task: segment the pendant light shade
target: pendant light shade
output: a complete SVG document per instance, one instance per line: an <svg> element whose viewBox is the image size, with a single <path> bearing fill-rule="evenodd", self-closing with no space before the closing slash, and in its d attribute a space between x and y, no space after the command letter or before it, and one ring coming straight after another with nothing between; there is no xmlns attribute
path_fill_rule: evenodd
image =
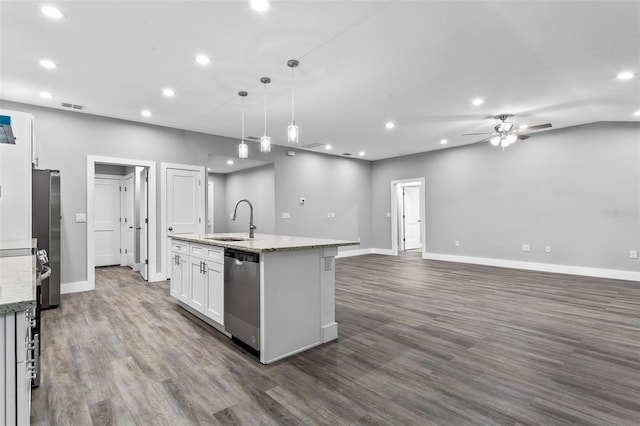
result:
<svg viewBox="0 0 640 426"><path fill-rule="evenodd" d="M249 94L245 91L241 91L237 93L242 98L242 125L241 142L238 147L238 157L242 159L248 158L248 146L245 142L244 137L245 139L245 134L244 111L244 98Z"/></svg>
<svg viewBox="0 0 640 426"><path fill-rule="evenodd" d="M294 70L299 64L299 60L292 59L287 62L287 66L291 67L292 77L292 118L291 123L288 127L287 136L287 142L295 144L299 143L299 128L295 121L295 116L294 93Z"/></svg>
<svg viewBox="0 0 640 426"><path fill-rule="evenodd" d="M260 140L260 148L261 152L271 152L271 143L270 138L267 134L267 108L266 87L271 81L269 77L261 77L260 82L264 84L264 133Z"/></svg>

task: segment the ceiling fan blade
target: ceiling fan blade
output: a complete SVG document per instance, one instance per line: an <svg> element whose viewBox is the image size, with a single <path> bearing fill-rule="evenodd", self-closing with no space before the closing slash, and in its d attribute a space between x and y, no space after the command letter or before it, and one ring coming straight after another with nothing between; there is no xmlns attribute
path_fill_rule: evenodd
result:
<svg viewBox="0 0 640 426"><path fill-rule="evenodd" d="M546 123L544 124L536 125L527 127L527 128L522 130L527 131L532 130L536 130L553 127L551 123Z"/></svg>
<svg viewBox="0 0 640 426"><path fill-rule="evenodd" d="M464 134L461 136L476 135L489 135L493 133L486 132L484 133L470 133Z"/></svg>
<svg viewBox="0 0 640 426"><path fill-rule="evenodd" d="M517 134L518 140L524 140L530 138L530 136L528 135L519 134L518 136Z"/></svg>

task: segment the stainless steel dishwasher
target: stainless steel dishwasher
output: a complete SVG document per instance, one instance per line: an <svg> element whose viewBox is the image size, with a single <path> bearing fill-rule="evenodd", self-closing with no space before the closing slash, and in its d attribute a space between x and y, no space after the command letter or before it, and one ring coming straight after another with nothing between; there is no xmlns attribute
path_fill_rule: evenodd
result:
<svg viewBox="0 0 640 426"><path fill-rule="evenodd" d="M224 320L225 330L234 337L248 345L256 351L260 351L260 290L259 254L235 250L226 248L224 262Z"/></svg>

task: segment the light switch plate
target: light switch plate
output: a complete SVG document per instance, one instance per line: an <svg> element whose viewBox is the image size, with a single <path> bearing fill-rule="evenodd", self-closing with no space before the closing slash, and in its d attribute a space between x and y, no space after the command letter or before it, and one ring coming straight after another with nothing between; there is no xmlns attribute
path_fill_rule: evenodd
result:
<svg viewBox="0 0 640 426"><path fill-rule="evenodd" d="M83 213L79 213L75 215L75 222L78 223L86 223L86 214Z"/></svg>
<svg viewBox="0 0 640 426"><path fill-rule="evenodd" d="M287 212L283 212L281 217L283 218L281 219L289 219L291 218L291 214Z"/></svg>

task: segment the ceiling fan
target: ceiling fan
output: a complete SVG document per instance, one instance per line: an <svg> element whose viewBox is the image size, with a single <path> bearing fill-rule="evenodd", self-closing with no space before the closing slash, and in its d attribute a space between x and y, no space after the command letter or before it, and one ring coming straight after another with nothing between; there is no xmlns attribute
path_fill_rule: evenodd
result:
<svg viewBox="0 0 640 426"><path fill-rule="evenodd" d="M494 146L500 146L504 149L518 140L523 140L529 138L530 136L522 133L524 132L534 130L538 130L552 127L551 123L540 124L533 126L522 126L518 128L515 128L513 122L505 121L514 115L512 114L501 114L491 118L499 119L501 122L494 127L494 132L488 133L477 133L465 134L462 136L469 135L489 135L489 142Z"/></svg>

